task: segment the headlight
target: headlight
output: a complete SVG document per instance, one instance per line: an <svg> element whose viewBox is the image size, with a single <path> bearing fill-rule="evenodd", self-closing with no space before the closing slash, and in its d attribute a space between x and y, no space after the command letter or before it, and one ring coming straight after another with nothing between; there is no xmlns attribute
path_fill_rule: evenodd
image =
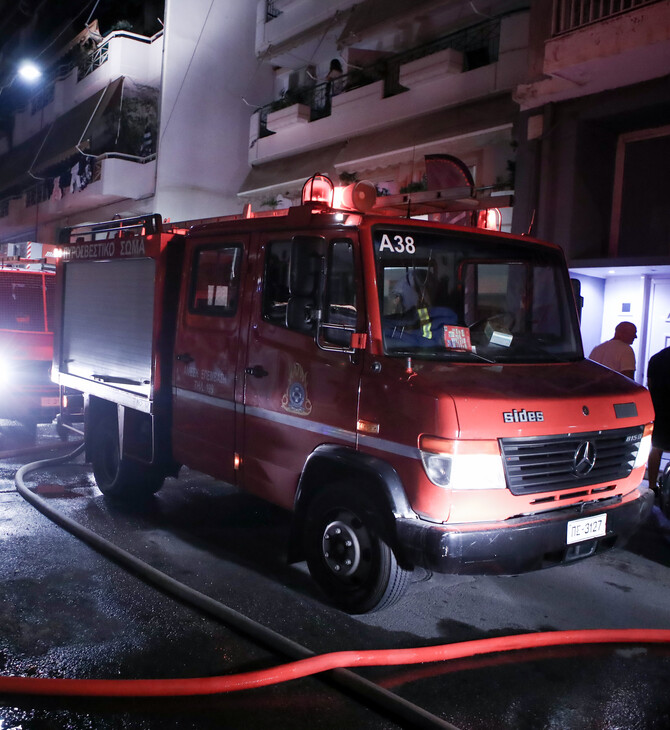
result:
<svg viewBox="0 0 670 730"><path fill-rule="evenodd" d="M635 468L646 465L648 460L652 445L651 443L653 426L650 423L645 426L643 437L640 442L633 466Z"/></svg>
<svg viewBox="0 0 670 730"><path fill-rule="evenodd" d="M430 436L421 436L419 445L422 461L426 474L432 483L438 486L451 489L505 489L506 485L501 456L497 441L467 441L451 440Z"/></svg>

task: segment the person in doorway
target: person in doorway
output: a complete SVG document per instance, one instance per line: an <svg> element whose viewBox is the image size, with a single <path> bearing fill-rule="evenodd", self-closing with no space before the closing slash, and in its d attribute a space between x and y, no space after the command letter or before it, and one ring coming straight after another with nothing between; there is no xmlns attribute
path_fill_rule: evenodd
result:
<svg viewBox="0 0 670 730"><path fill-rule="evenodd" d="M651 357L648 364L647 373L647 386L650 392L655 412L654 427L652 437L652 447L648 461L648 476L649 486L656 491L662 453L670 449L670 347L666 347Z"/></svg>
<svg viewBox="0 0 670 730"><path fill-rule="evenodd" d="M632 379L634 378L636 366L635 354L631 346L637 336L637 329L634 323L628 322L621 322L616 326L613 338L596 346L589 355L589 359L593 360Z"/></svg>

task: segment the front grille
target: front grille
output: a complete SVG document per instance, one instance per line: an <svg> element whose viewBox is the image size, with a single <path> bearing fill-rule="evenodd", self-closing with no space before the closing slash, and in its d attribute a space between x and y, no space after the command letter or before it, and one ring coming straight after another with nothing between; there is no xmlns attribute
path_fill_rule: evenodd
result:
<svg viewBox="0 0 670 730"><path fill-rule="evenodd" d="M628 476L631 472L643 433L643 426L632 428L564 435L528 438L505 438L500 441L508 488L515 495L521 495L585 487L594 484L614 481ZM585 475L579 475L575 469L575 453L584 442L589 442L595 446L595 462L592 469Z"/></svg>

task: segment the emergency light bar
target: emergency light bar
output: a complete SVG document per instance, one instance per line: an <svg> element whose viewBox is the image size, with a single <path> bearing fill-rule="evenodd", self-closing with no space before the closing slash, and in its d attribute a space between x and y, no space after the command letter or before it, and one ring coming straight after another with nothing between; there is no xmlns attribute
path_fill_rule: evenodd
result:
<svg viewBox="0 0 670 730"><path fill-rule="evenodd" d="M312 203L320 203L324 204L328 207L333 207L334 193L334 184L327 176L319 174L315 174L306 181L302 190L302 200L303 204Z"/></svg>
<svg viewBox="0 0 670 730"><path fill-rule="evenodd" d="M335 186L328 176L316 174L307 180L302 189L302 204L314 203L321 204L327 207L339 210L350 210L360 212L366 212L372 209L376 202L376 188L373 182L367 181L360 181L347 186Z"/></svg>
<svg viewBox="0 0 670 730"><path fill-rule="evenodd" d="M487 208L479 211L477 221L477 227L491 230L500 231L502 227L502 216L501 211L497 208Z"/></svg>

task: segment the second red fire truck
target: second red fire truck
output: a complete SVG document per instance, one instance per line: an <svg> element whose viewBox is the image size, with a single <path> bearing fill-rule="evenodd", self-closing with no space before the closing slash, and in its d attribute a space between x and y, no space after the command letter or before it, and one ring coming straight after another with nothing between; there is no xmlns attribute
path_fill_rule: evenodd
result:
<svg viewBox="0 0 670 730"><path fill-rule="evenodd" d="M624 541L650 512L653 494L642 486L654 412L646 389L584 358L575 304L562 249L524 237L390 216L370 210L369 190L360 184L347 191L348 203L337 202L328 180L317 176L305 186L303 205L271 213L217 219L190 228L164 225L158 216L72 232L58 268L58 322L53 371L56 382L84 393L86 449L99 488L110 497L127 498L155 492L182 464L238 486L293 512L290 558L306 560L313 578L335 604L353 613L389 606L401 596L414 566L450 573L516 573L588 556Z"/></svg>
<svg viewBox="0 0 670 730"><path fill-rule="evenodd" d="M18 421L34 436L37 423L52 421L59 409L59 389L51 380L50 373L53 356L53 340L54 268L43 259L7 257L0 259L0 418Z"/></svg>

